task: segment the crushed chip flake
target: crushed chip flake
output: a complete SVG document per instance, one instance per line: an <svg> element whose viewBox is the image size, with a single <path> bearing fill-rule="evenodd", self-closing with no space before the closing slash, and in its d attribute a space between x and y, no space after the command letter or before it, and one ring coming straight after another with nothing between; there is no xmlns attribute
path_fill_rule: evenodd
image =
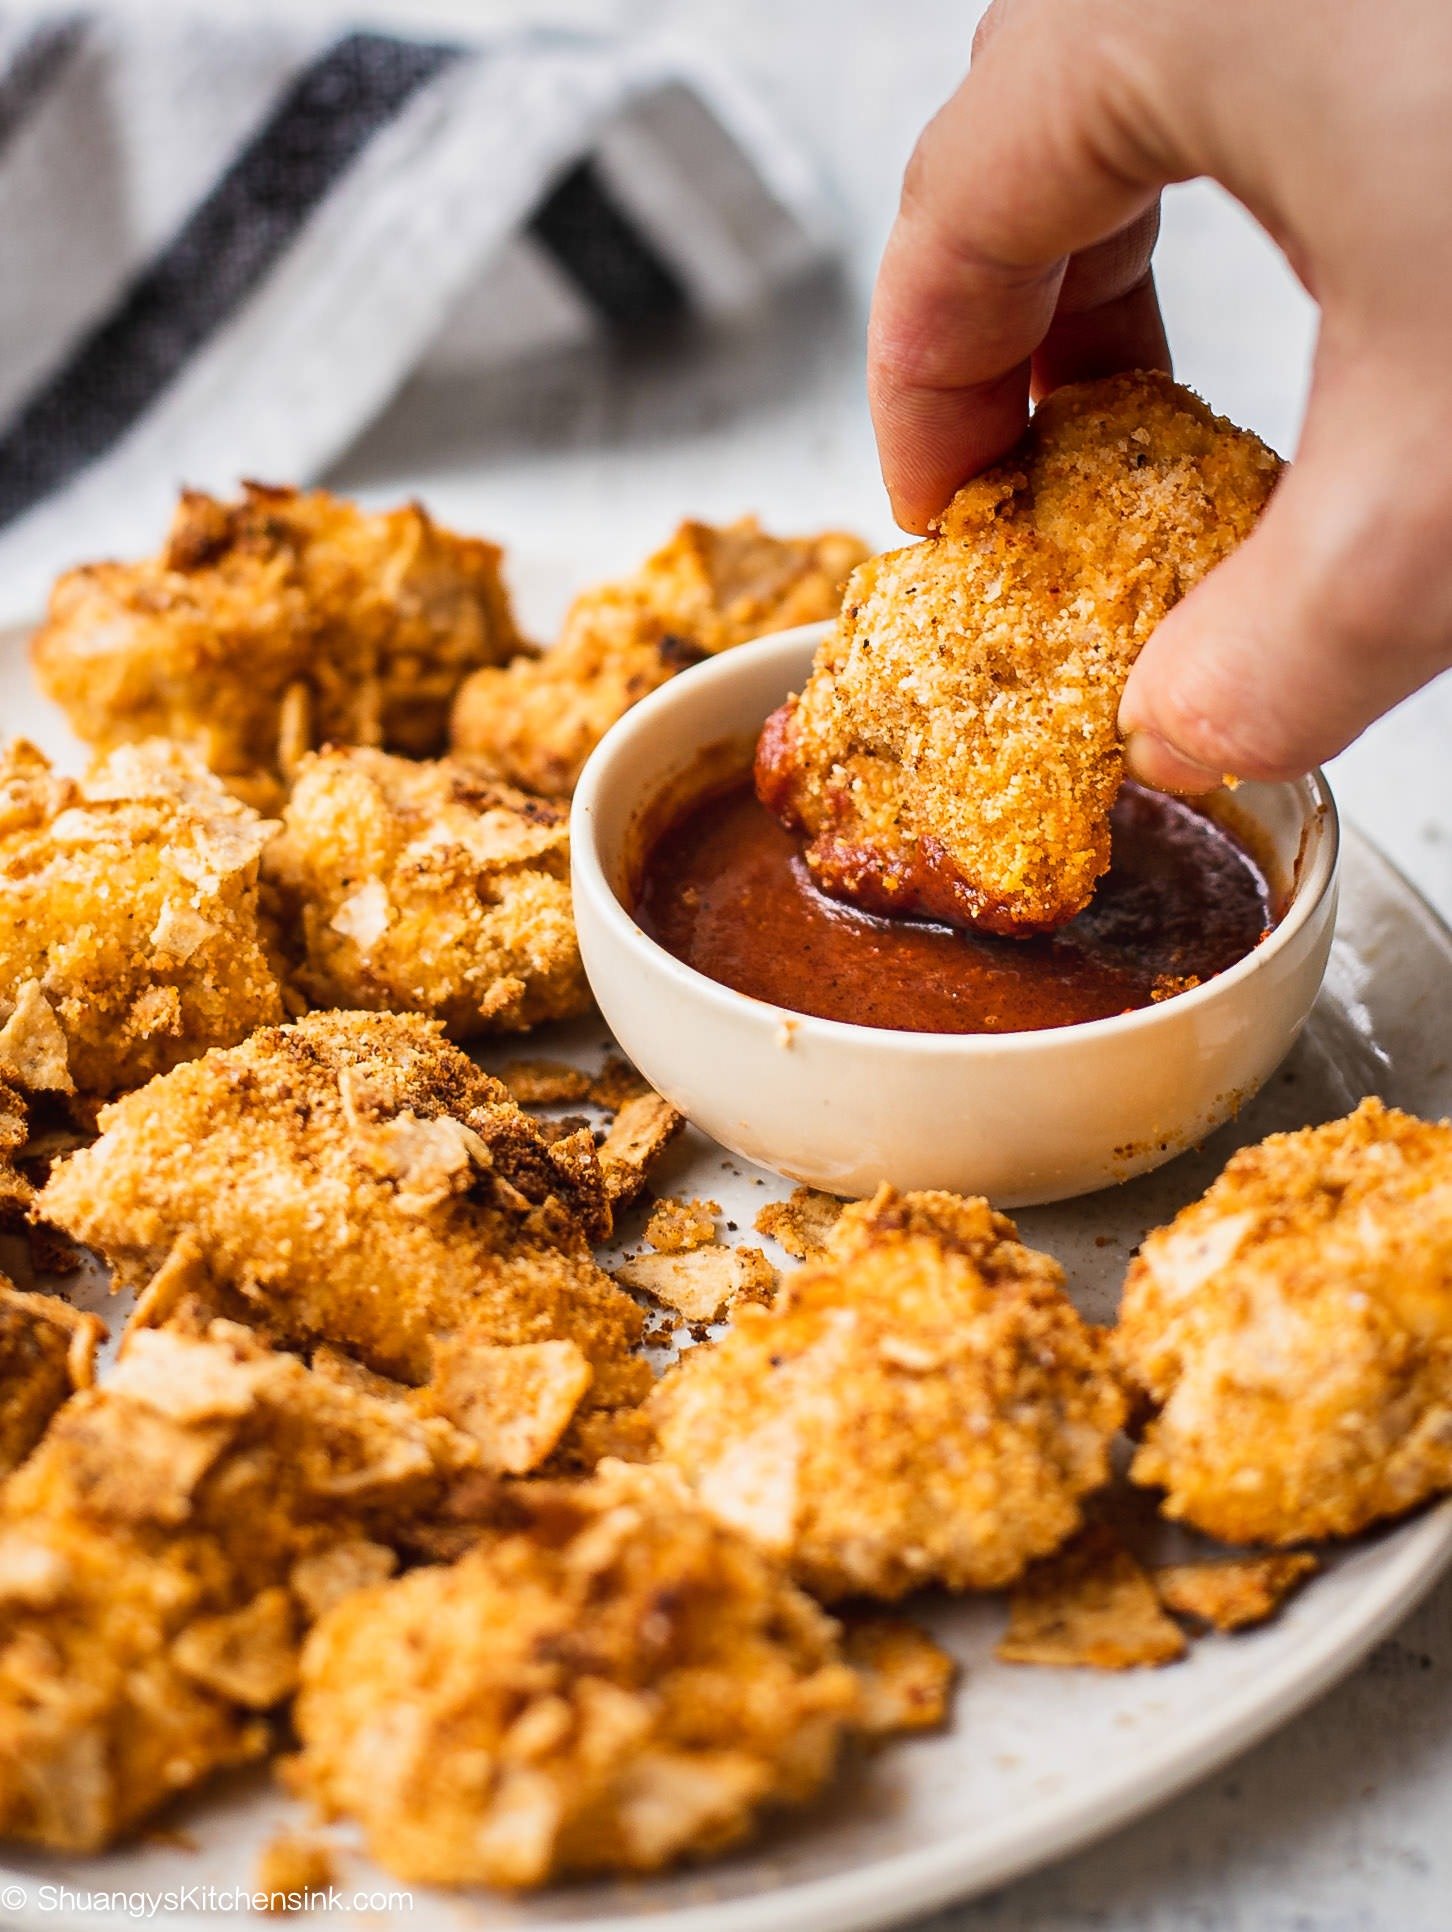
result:
<svg viewBox="0 0 1452 1932"><path fill-rule="evenodd" d="M600 1147L597 1158L610 1202L617 1207L633 1202L643 1190L655 1160L685 1128L685 1117L652 1089L647 1089L623 1101Z"/></svg>
<svg viewBox="0 0 1452 1932"><path fill-rule="evenodd" d="M0 1070L24 1091L73 1093L75 1089L69 1069L69 1056L66 1036L38 981L31 978L18 987L14 1005L0 1031Z"/></svg>
<svg viewBox="0 0 1452 1932"><path fill-rule="evenodd" d="M665 1196L656 1203L649 1217L645 1231L645 1240L659 1252L668 1254L681 1253L700 1248L714 1240L716 1218L722 1213L720 1204L712 1200L693 1199L684 1201Z"/></svg>
<svg viewBox="0 0 1452 1932"><path fill-rule="evenodd" d="M642 1255L616 1269L613 1277L626 1288L641 1290L694 1322L711 1322L739 1295L758 1300L774 1288L775 1272L760 1249L713 1244L682 1253L659 1253Z"/></svg>
<svg viewBox="0 0 1452 1932"><path fill-rule="evenodd" d="M496 1074L518 1105L549 1105L576 1102L584 1099L590 1094L591 1080L582 1070L557 1060L541 1059L519 1059L497 1069Z"/></svg>
<svg viewBox="0 0 1452 1932"><path fill-rule="evenodd" d="M1163 1606L1178 1616L1189 1618L1225 1633L1250 1627L1272 1619L1285 1601L1321 1568L1318 1558L1308 1552L1289 1552L1256 1557L1170 1565L1154 1571L1152 1581Z"/></svg>
<svg viewBox="0 0 1452 1932"><path fill-rule="evenodd" d="M593 1104L610 1113L618 1112L627 1101L652 1092L649 1085L628 1060L619 1055L610 1055L588 1084L588 1098Z"/></svg>
<svg viewBox="0 0 1452 1932"><path fill-rule="evenodd" d="M774 1239L795 1259L804 1260L817 1256L824 1250L846 1204L835 1196L804 1186L798 1186L786 1202L769 1202L759 1211L754 1224L757 1232Z"/></svg>
<svg viewBox="0 0 1452 1932"><path fill-rule="evenodd" d="M265 1711L280 1702L296 1686L299 1636L292 1598L286 1587L274 1586L263 1590L235 1612L199 1618L179 1632L171 1648L172 1661L187 1678L247 1709Z"/></svg>
<svg viewBox="0 0 1452 1932"><path fill-rule="evenodd" d="M1172 1663L1184 1655L1187 1646L1183 1633L1165 1613L1149 1576L1109 1530L1096 1524L1050 1558L1035 1565L1011 1591L1009 1628L994 1653L1001 1662L1052 1667L1085 1667L1107 1671Z"/></svg>
<svg viewBox="0 0 1452 1932"><path fill-rule="evenodd" d="M849 1664L858 1672L863 1691L863 1729L871 1736L888 1736L902 1732L935 1728L946 1722L958 1663L924 1630L901 1618L873 1618L847 1624L843 1648Z"/></svg>
<svg viewBox="0 0 1452 1932"><path fill-rule="evenodd" d="M435 1344L431 1379L419 1399L426 1412L443 1416L479 1444L484 1469L498 1474L525 1475L538 1468L555 1450L592 1382L593 1371L581 1349L569 1340L555 1340L509 1346L493 1344L466 1329Z"/></svg>
<svg viewBox="0 0 1452 1932"><path fill-rule="evenodd" d="M385 1545L361 1538L326 1546L302 1556L293 1567L289 1579L290 1588L310 1619L317 1619L354 1590L385 1582L398 1568L397 1554Z"/></svg>

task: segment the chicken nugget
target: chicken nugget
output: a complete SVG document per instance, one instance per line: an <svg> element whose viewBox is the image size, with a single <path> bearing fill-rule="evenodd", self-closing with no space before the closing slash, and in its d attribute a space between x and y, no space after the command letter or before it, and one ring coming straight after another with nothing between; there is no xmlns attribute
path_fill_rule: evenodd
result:
<svg viewBox="0 0 1452 1932"><path fill-rule="evenodd" d="M633 1388L639 1364L628 1355L643 1326L640 1310L594 1263L589 1242L609 1231L609 1214L593 1150L566 1141L548 1145L502 1087L442 1038L437 1024L414 1016L327 1013L259 1032L242 1046L195 1061L103 1112L101 1138L52 1171L39 1212L106 1255L122 1285L140 1286L184 1240L193 1242L211 1281L286 1340L336 1341L373 1368L418 1384L428 1378L432 1342L466 1326L495 1344L573 1339L593 1366L595 1399L608 1406L618 1380Z"/></svg>
<svg viewBox="0 0 1452 1932"><path fill-rule="evenodd" d="M607 1462L587 1485L539 1485L520 1497L521 1527L485 1542L451 1568L429 1568L349 1598L316 1626L305 1648L295 1722L303 1749L286 1769L288 1783L328 1815L357 1819L373 1857L402 1878L422 1882L526 1888L572 1874L654 1871L686 1857L719 1853L749 1836L765 1809L806 1801L830 1776L862 1702L857 1679L841 1658L837 1628L769 1559L699 1509L669 1470Z"/></svg>
<svg viewBox="0 0 1452 1932"><path fill-rule="evenodd" d="M777 539L763 532L753 516L722 527L689 521L632 576L587 590L571 606L557 645L541 657L475 673L461 689L453 715L453 747L485 757L513 782L545 796L568 797L590 752L623 712L680 671L722 650L761 635L835 615L846 578L867 552L860 540L836 531L809 538Z"/></svg>
<svg viewBox="0 0 1452 1932"><path fill-rule="evenodd" d="M290 1356L268 1352L246 1329L218 1321L196 1336L155 1329L140 1334L104 1386L75 1395L61 1408L40 1444L0 1492L0 1836L68 1851L97 1852L212 1771L262 1756L271 1744L265 1713L292 1689L308 1607L291 1583L293 1571L341 1545L386 1543L398 1527L434 1505L473 1457L472 1445L446 1423L330 1383Z"/></svg>
<svg viewBox="0 0 1452 1932"><path fill-rule="evenodd" d="M449 706L460 683L476 667L504 661L521 647L493 545L440 530L417 503L375 515L328 494L247 484L235 503L184 492L163 552L138 563L97 562L61 576L31 651L37 678L85 742L102 748L155 735L179 740L254 801L270 807L293 756L322 744L377 744L416 756L443 750Z"/></svg>
<svg viewBox="0 0 1452 1932"><path fill-rule="evenodd" d="M316 1005L427 1014L442 1021L450 1037L462 1041L580 1015L591 1005L571 913L567 808L531 797L491 778L477 762L453 759L419 762L357 747L304 758L283 813L283 832L267 850L265 876L302 948L295 979Z"/></svg>
<svg viewBox="0 0 1452 1932"><path fill-rule="evenodd" d="M1014 1224L982 1201L941 1193L900 1194L885 1185L872 1201L846 1207L823 1252L786 1279L773 1307L739 1306L721 1340L690 1350L660 1382L647 1405L665 1457L683 1471L708 1509L786 1561L804 1585L828 1599L858 1594L893 1600L918 1587L995 1588L1013 1581L1031 1560L1054 1549L1080 1525L1081 1499L1108 1478L1109 1444L1125 1413L1101 1334L1083 1322L1066 1296L1058 1264L1016 1242Z"/></svg>
<svg viewBox="0 0 1452 1932"><path fill-rule="evenodd" d="M1122 1376L1150 1413L1130 1471L1134 1482L1165 1489L1164 1512L1227 1542L1282 1545L1329 1536L1347 1536L1452 1487L1452 1123L1429 1124L1368 1098L1347 1118L1272 1137L1236 1153L1206 1194L1145 1241L1129 1270L1112 1347Z"/></svg>
<svg viewBox="0 0 1452 1932"><path fill-rule="evenodd" d="M1116 712L1133 660L1164 614L1250 532L1280 472L1279 460L1255 437L1214 416L1195 396L1159 374L1133 374L1061 389L1044 401L1017 450L960 490L929 540L871 559L849 581L838 626L821 647L806 688L769 719L757 752L758 795L789 828L807 833L806 863L823 891L880 914L915 914L1006 935L1049 931L1082 910L1110 859L1109 814L1125 772Z"/></svg>
<svg viewBox="0 0 1452 1932"><path fill-rule="evenodd" d="M0 1077L24 1091L110 1096L283 1017L282 993L259 914L259 855L275 827L238 802L185 749L157 742L120 748L99 762L81 782L59 777L35 747L16 739L0 755Z"/></svg>

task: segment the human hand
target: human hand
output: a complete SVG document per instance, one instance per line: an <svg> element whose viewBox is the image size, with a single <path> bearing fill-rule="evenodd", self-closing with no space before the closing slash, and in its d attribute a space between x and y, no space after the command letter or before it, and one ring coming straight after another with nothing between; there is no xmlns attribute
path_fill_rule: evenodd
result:
<svg viewBox="0 0 1452 1932"><path fill-rule="evenodd" d="M1201 175L1219 180L1271 233L1322 310L1312 387L1298 455L1251 539L1176 606L1143 649L1119 711L1132 771L1153 785L1203 792L1228 773L1251 778L1293 777L1340 750L1374 719L1452 663L1452 361L1446 352L1452 301L1452 127L1445 80L1452 67L1452 6L1431 0L997 0L980 26L970 75L920 138L879 275L870 334L868 382L884 477L900 523L921 532L968 476L1005 453L1023 429L1030 397L1065 382L1169 362L1149 265L1163 185Z"/></svg>

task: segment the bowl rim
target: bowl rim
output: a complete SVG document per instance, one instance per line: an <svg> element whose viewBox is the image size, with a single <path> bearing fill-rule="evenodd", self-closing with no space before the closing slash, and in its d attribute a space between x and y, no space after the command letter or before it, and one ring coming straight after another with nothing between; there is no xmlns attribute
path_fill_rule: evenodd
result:
<svg viewBox="0 0 1452 1932"><path fill-rule="evenodd" d="M766 635L720 653L670 680L617 719L591 754L575 789L570 818L571 863L576 897L587 897L618 943L640 955L642 962L725 1014L776 1027L789 1022L794 1043L813 1038L866 1051L982 1057L987 1054L1013 1056L1084 1045L1176 1024L1198 1009L1229 1000L1269 966L1307 926L1337 885L1341 847L1340 816L1324 771L1319 766L1300 779L1266 782L1297 797L1303 826L1320 832L1308 861L1293 884L1289 907L1269 935L1233 965L1197 986L1155 1004L1104 1018L1057 1027L986 1033L933 1033L872 1027L801 1013L728 987L676 957L644 931L612 887L600 853L597 824L601 795L637 737L681 703L684 691L728 683L767 657L796 658L809 642L815 647L832 627L828 620Z"/></svg>

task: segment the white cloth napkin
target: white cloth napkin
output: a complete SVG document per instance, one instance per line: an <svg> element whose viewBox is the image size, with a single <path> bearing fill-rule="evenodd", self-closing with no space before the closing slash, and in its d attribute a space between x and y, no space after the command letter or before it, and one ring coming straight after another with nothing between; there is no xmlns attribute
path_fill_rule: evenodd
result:
<svg viewBox="0 0 1452 1932"><path fill-rule="evenodd" d="M154 548L179 485L229 490L241 475L297 483L317 476L431 356L499 368L588 336L752 309L821 263L831 248L831 215L810 165L743 85L667 43L622 43L563 33L519 33L470 47L356 32L333 38L291 26L138 16L0 17L0 620L36 612L55 571L76 560Z"/></svg>

